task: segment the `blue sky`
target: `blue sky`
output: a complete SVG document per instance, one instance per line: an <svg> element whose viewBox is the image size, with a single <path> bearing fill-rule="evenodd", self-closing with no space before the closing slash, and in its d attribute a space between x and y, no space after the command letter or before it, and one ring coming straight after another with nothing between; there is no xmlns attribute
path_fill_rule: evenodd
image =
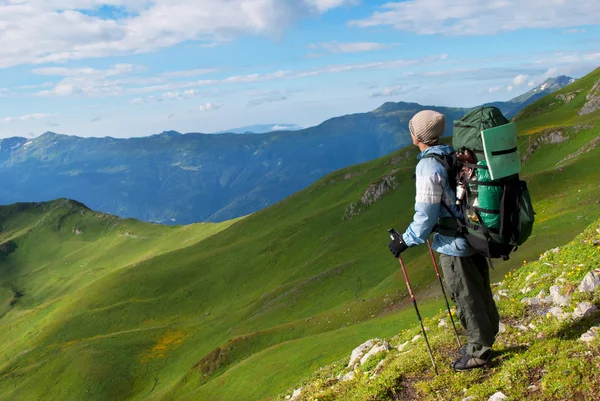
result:
<svg viewBox="0 0 600 401"><path fill-rule="evenodd" d="M600 8L595 0L568 2L561 0L419 0L399 1L333 0L65 0L0 0L0 137L40 135L46 131L83 136L106 136L121 137L150 135L171 129L183 132L213 132L245 125L264 123L293 123L309 127L334 116L371 110L388 101L413 101L425 104L470 107L487 101L511 99L550 77L562 74L579 77L600 66Z"/></svg>

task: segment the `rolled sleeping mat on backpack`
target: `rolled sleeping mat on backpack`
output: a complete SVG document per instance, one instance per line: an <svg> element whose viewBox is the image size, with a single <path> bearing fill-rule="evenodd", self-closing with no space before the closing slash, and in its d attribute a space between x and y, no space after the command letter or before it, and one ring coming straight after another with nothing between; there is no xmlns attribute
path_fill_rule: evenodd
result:
<svg viewBox="0 0 600 401"><path fill-rule="evenodd" d="M478 185L478 210L484 225L489 229L499 229L501 224L500 210L503 191L503 186ZM486 169L481 169L477 168L477 181L484 183L492 181L489 171ZM480 161L477 165L487 166L486 161Z"/></svg>
<svg viewBox="0 0 600 401"><path fill-rule="evenodd" d="M493 181L517 174L521 171L521 158L518 150L517 137L517 132L515 123L510 123L504 125L488 129L482 130L481 135L484 151L485 158L489 171L490 177Z"/></svg>

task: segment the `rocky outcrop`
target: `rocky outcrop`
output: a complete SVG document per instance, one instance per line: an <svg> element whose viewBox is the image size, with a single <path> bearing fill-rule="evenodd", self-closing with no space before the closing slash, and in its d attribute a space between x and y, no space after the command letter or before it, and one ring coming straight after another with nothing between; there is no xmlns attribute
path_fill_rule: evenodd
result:
<svg viewBox="0 0 600 401"><path fill-rule="evenodd" d="M359 201L351 204L346 208L344 215L342 219L346 220L358 215L364 210L377 202L386 194L396 189L398 185L394 174L396 170L372 183L363 193Z"/></svg>
<svg viewBox="0 0 600 401"><path fill-rule="evenodd" d="M583 115L592 113L600 109L600 80L598 80L589 92L586 98L586 102L583 108L579 111L579 115Z"/></svg>
<svg viewBox="0 0 600 401"><path fill-rule="evenodd" d="M556 96L556 100L561 102L564 103L568 103L572 101L577 95L581 90L581 89L576 91L563 94L559 94Z"/></svg>
<svg viewBox="0 0 600 401"><path fill-rule="evenodd" d="M561 130L551 130L539 136L529 144L529 146L522 156L523 163L527 162L536 151L545 145L552 144L559 144L567 140L568 136L564 134Z"/></svg>

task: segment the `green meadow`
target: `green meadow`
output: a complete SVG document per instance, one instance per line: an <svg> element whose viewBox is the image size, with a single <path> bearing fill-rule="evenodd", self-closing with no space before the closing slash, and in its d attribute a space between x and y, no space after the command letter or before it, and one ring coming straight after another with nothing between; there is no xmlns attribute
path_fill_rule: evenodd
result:
<svg viewBox="0 0 600 401"><path fill-rule="evenodd" d="M418 151L408 147L371 162L337 171L283 201L250 216L222 223L171 227L125 220L92 211L76 202L63 199L43 204L19 204L0 208L0 400L269 400L301 381L318 368L345 357L357 345L372 337L390 337L416 323L399 265L389 254L387 228L404 229L412 219L414 196L413 172ZM600 184L598 180L600 147L594 147L600 134L599 111L582 117L577 114L591 86L600 79L600 69L590 75L526 108L517 119L522 154L531 151L522 173L531 190L538 221L531 239L507 262L495 264L495 280L527 261L537 259L544 250L566 243L600 216ZM404 259L426 316L432 316L440 311L439 289L426 247L408 250ZM373 203L360 201L368 188L385 181L389 190ZM556 94L578 91L571 103L556 102ZM562 141L549 141L550 134L559 130Z"/></svg>

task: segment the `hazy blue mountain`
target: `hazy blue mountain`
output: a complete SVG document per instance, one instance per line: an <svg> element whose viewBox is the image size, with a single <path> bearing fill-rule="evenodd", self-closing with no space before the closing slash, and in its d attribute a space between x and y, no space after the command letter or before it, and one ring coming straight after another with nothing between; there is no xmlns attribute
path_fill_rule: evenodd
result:
<svg viewBox="0 0 600 401"><path fill-rule="evenodd" d="M554 78L549 78L541 84L527 92L508 101L504 102L501 101L489 103L488 104L499 108L508 119L512 118L522 109L547 95L555 92L576 81L575 79L567 76L562 75Z"/></svg>
<svg viewBox="0 0 600 401"><path fill-rule="evenodd" d="M408 120L419 111L430 107L447 115L447 134L451 134L453 120L460 118L467 109L425 106L414 103L390 102L371 112L348 115L330 119L317 126L294 131L279 131L256 135L183 133L168 131L147 137L126 139L73 137L49 132L35 139L10 138L0 141L0 203L7 204L23 201L41 201L63 198L75 199L96 210L127 217L171 224L185 224L198 221L221 221L251 213L270 205L302 189L332 171L382 156L410 143ZM513 115L534 99L568 84L572 78L558 77L511 101L494 103L509 115ZM240 129L260 131L260 125Z"/></svg>
<svg viewBox="0 0 600 401"><path fill-rule="evenodd" d="M260 134L279 131L295 131L300 130L305 128L295 124L289 124L283 123L281 124L259 124L246 126L227 130L218 132L216 134L228 133L243 134Z"/></svg>
<svg viewBox="0 0 600 401"><path fill-rule="evenodd" d="M6 139L1 142L2 158L0 164L0 203L8 204L20 201L44 201L63 197L77 200L96 210L141 220L180 224L202 221L221 221L257 211L302 189L332 171L387 154L410 143L407 122L417 112L426 108L433 108L448 115L448 133L452 120L463 115L465 109L424 106L413 103L387 103L372 112L333 118L317 126L297 131L268 133L261 135L244 135L230 134L210 135L198 133L181 134L172 130L148 137L127 139L103 138L82 138L49 132L29 141L19 138Z"/></svg>

